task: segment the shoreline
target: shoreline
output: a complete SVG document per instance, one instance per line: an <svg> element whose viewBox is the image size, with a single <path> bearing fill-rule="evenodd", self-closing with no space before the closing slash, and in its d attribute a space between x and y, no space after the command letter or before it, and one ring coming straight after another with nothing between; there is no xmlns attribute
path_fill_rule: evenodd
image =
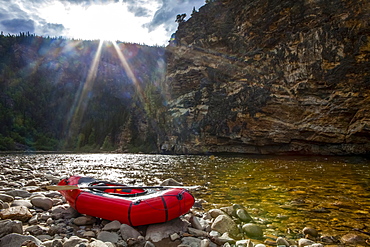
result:
<svg viewBox="0 0 370 247"><path fill-rule="evenodd" d="M222 246L226 247L233 246L261 247L268 246L308 246L319 247L323 245L338 246L356 245L369 246L369 237L367 229L348 229L347 233L342 236L324 236L314 228L308 226L297 232L291 231L282 236L271 235L268 231L269 222L255 216L241 205L231 205L227 207L213 209L206 211L201 209L202 199L197 199L195 205L190 212L169 222L137 227L133 227L114 221L109 221L89 216L81 215L67 204L59 192L42 189L47 185L55 185L63 175L50 170L42 172L35 171L34 167L29 164L19 164L8 161L1 164L0 197L1 212L0 229L0 246L8 247L23 246L33 247L37 246L54 247L86 246L90 247L99 246L103 247L140 246L146 247L157 246L190 246L213 247ZM24 244L25 240L30 242Z"/></svg>

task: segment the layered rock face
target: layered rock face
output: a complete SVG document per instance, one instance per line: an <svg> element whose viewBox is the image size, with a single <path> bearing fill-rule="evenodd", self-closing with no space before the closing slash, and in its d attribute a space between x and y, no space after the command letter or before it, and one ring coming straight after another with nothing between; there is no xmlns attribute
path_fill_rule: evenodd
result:
<svg viewBox="0 0 370 247"><path fill-rule="evenodd" d="M370 2L366 0L283 0L279 1L259 0L225 0L213 2L204 6L187 21L179 25L175 40L166 48L169 52L166 83L168 99L168 110L166 118L168 128L165 138L161 140L162 150L177 153L195 153L216 152L259 154L314 154L331 155L354 154L370 154Z"/></svg>

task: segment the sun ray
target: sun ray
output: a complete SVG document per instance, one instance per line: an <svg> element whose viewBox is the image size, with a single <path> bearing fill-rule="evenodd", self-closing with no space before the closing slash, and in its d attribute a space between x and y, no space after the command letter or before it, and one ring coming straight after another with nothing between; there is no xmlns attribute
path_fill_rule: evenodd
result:
<svg viewBox="0 0 370 247"><path fill-rule="evenodd" d="M78 97L76 106L71 109L72 112L70 120L66 120L70 123L68 130L68 141L72 141L73 137L77 136L84 114L89 102L88 95L92 88L96 77L102 50L103 41L101 40L99 44L87 76L85 82L81 91L79 95L75 95ZM67 143L68 146L71 143Z"/></svg>
<svg viewBox="0 0 370 247"><path fill-rule="evenodd" d="M138 93L139 98L142 104L143 102L144 106L146 102L144 93L139 82L136 77L131 68L124 55L118 46L116 42L112 42L113 46L115 49L117 53L119 59L122 65L128 76L135 86Z"/></svg>

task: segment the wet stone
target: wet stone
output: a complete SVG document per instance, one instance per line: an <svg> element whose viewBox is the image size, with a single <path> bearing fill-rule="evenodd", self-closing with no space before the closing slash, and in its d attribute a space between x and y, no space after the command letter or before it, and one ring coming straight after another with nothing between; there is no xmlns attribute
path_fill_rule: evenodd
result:
<svg viewBox="0 0 370 247"><path fill-rule="evenodd" d="M346 244L357 245L361 245L365 244L365 240L360 236L356 234L350 233L348 234L347 234L343 236L342 235L341 241Z"/></svg>
<svg viewBox="0 0 370 247"><path fill-rule="evenodd" d="M243 231L250 237L255 238L259 238L263 236L263 232L261 227L255 224L251 223L247 223L242 226Z"/></svg>
<svg viewBox="0 0 370 247"><path fill-rule="evenodd" d="M210 212L209 213L212 218L216 218L220 215L225 215L225 212L220 209L212 209L208 211Z"/></svg>
<svg viewBox="0 0 370 247"><path fill-rule="evenodd" d="M302 231L303 234L305 235L309 235L313 237L317 237L318 235L318 234L317 230L311 227L305 227Z"/></svg>
<svg viewBox="0 0 370 247"><path fill-rule="evenodd" d="M308 239L302 238L300 240L299 238L298 245L300 247L302 247L311 245L315 243L314 241Z"/></svg>
<svg viewBox="0 0 370 247"><path fill-rule="evenodd" d="M234 207L232 206L228 206L230 207L224 207L220 208L222 211L226 213L226 214L232 216L230 215L234 215L235 211Z"/></svg>
<svg viewBox="0 0 370 247"><path fill-rule="evenodd" d="M172 178L167 178L169 179L166 179L159 185L164 186L182 186L182 183L179 182Z"/></svg>
<svg viewBox="0 0 370 247"><path fill-rule="evenodd" d="M286 247L290 246L289 242L284 238L282 237L278 237L276 240L276 244L280 246L288 246Z"/></svg>
<svg viewBox="0 0 370 247"><path fill-rule="evenodd" d="M230 236L228 232L226 232L222 234L218 239L220 242L221 243L234 243L236 242L234 238Z"/></svg>
<svg viewBox="0 0 370 247"><path fill-rule="evenodd" d="M211 229L216 231L222 234L226 232L228 232L233 236L238 234L239 232L239 230L235 222L229 216L225 215L219 215L214 221L211 227Z"/></svg>
<svg viewBox="0 0 370 247"><path fill-rule="evenodd" d="M241 247L252 247L254 246L250 239L246 239L242 240L236 241L236 246Z"/></svg>
<svg viewBox="0 0 370 247"><path fill-rule="evenodd" d="M253 247L266 247L266 245L262 244L257 244Z"/></svg>
<svg viewBox="0 0 370 247"><path fill-rule="evenodd" d="M237 217L242 221L245 222L250 222L254 220L252 218L245 209L237 209L236 212Z"/></svg>

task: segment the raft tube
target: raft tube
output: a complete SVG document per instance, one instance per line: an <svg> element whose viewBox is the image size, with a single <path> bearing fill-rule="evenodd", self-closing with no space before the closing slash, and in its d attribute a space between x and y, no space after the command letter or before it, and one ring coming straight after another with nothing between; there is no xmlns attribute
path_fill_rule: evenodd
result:
<svg viewBox="0 0 370 247"><path fill-rule="evenodd" d="M116 189L112 187L112 189L80 189L59 191L65 198L69 205L78 211L79 213L113 221L117 220L125 224L136 226L167 222L188 212L194 203L194 197L186 190L181 188L159 189ZM90 177L73 176L69 178L61 180L57 185L75 185L80 187L93 186L125 186L117 183L100 181Z"/></svg>

